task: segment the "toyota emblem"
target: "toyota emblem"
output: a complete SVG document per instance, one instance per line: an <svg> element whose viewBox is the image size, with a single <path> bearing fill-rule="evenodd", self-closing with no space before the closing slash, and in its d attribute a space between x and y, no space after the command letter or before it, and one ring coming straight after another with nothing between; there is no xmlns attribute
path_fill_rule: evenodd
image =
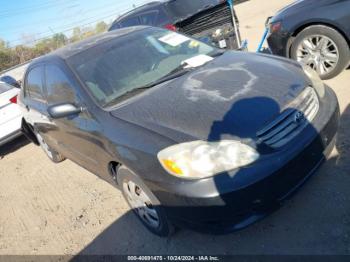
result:
<svg viewBox="0 0 350 262"><path fill-rule="evenodd" d="M305 121L305 116L303 112L299 111L296 113L295 112L294 118L294 122L298 124L302 122L304 119Z"/></svg>

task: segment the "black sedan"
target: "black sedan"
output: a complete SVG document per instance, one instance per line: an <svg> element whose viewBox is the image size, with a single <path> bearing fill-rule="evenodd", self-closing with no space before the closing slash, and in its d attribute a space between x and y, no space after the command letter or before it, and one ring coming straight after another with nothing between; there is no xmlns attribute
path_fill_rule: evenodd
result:
<svg viewBox="0 0 350 262"><path fill-rule="evenodd" d="M350 0L302 0L297 1L278 12L272 19L270 23L270 34L268 38L269 47L273 54L284 56L294 59L314 69L319 74L322 79L329 79L338 75L349 65L350 59Z"/></svg>
<svg viewBox="0 0 350 262"><path fill-rule="evenodd" d="M333 91L322 83L315 72L291 60L259 54L220 50L183 35L159 28L143 27L132 27L113 31L70 46L33 61L25 74L23 89L19 100L24 113L23 129L29 138L42 147L51 160L58 162L68 158L121 189L127 201L145 226L155 234L166 236L172 232L173 225L182 226L204 231L219 232L238 230L260 219L276 208L300 186L326 158L333 146L338 124L339 112L337 99Z"/></svg>

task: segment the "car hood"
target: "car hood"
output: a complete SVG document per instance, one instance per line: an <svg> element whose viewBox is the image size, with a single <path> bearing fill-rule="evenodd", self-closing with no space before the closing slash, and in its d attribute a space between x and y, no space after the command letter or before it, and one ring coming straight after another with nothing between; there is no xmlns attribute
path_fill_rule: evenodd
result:
<svg viewBox="0 0 350 262"><path fill-rule="evenodd" d="M309 83L300 66L295 62L281 58L271 56L229 51L201 67L178 78L157 86L121 103L110 112L113 116L143 127L169 138L177 142L183 142L197 139L213 141L224 139L254 140L257 132L276 117Z"/></svg>

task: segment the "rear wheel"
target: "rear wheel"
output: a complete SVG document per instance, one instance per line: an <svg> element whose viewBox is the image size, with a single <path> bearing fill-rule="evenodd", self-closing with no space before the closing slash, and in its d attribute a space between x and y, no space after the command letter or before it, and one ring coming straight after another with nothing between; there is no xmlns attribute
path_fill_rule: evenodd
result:
<svg viewBox="0 0 350 262"><path fill-rule="evenodd" d="M172 235L174 231L174 226L170 222L167 217L163 207L162 207L157 199L154 195L140 179L134 175L124 167L121 167L118 171L118 182L121 187L123 195L129 205L142 223L148 230L157 235L163 237L167 237Z"/></svg>
<svg viewBox="0 0 350 262"><path fill-rule="evenodd" d="M302 64L310 67L318 73L322 79L329 79L334 77L341 73L349 64L350 58L350 51L348 43L340 33L334 29L323 25L316 25L308 27L299 33L294 40L291 47L291 58L292 58L298 61Z"/></svg>
<svg viewBox="0 0 350 262"><path fill-rule="evenodd" d="M51 148L44 140L42 136L38 133L35 134L39 143L41 147L45 153L49 158L52 162L57 163L59 163L65 160L65 158L60 154L56 151Z"/></svg>

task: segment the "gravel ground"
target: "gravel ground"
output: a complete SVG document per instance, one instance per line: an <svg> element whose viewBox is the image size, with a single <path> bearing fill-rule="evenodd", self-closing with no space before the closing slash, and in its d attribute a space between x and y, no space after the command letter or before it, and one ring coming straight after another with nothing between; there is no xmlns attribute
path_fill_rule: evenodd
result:
<svg viewBox="0 0 350 262"><path fill-rule="evenodd" d="M119 192L114 188L80 167L69 161L56 165L50 162L39 148L21 138L0 149L0 255L9 254L72 254L194 254L350 254L350 165L348 132L350 125L350 96L349 91L350 69L329 83L334 89L339 97L342 115L337 146L330 158L318 171L314 177L282 208L264 220L240 232L219 236L205 235L186 230L179 231L171 239L161 239L147 232L130 211ZM243 37L249 39L251 50L255 50L263 31L265 19L292 0L273 0L267 1L253 0L237 6L237 11L240 18Z"/></svg>

